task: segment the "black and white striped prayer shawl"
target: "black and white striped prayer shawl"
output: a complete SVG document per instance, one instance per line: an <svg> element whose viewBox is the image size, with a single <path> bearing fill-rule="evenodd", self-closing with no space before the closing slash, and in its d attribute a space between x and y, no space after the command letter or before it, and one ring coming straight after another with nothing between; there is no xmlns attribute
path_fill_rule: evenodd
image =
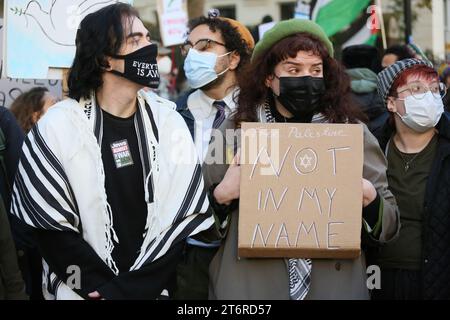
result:
<svg viewBox="0 0 450 320"><path fill-rule="evenodd" d="M105 190L105 179L101 153L103 122L101 111L93 98L79 102L70 99L65 100L52 107L31 131L24 142L14 186L11 209L12 213L34 228L57 231L73 231L81 234L114 273L119 273L111 254L118 240L114 230L114 223ZM134 119L140 149L148 214L142 246L139 255L130 271L135 270L160 258L175 244L212 226L214 222L213 218L207 211L209 204L205 189L201 169L196 150L184 121L174 109L172 103L151 93L141 93L139 97L139 106ZM49 299L82 299L58 278L44 262L44 278L45 296Z"/></svg>
<svg viewBox="0 0 450 320"><path fill-rule="evenodd" d="M386 68L378 74L378 80L377 82L378 92L383 101L383 105L387 106L386 102L390 91L393 84L402 72L416 65L424 65L433 68L433 66L431 62L427 60L423 60L415 59L411 58L398 61L390 66Z"/></svg>

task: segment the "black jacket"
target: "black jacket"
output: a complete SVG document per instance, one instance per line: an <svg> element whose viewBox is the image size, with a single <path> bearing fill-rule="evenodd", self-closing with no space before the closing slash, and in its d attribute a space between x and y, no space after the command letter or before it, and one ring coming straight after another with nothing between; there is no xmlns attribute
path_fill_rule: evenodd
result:
<svg viewBox="0 0 450 320"><path fill-rule="evenodd" d="M367 93L357 93L353 92L353 97L354 99L368 118L369 120L367 125L372 134L376 136L379 135L381 130L383 130L384 125L389 117L389 114L386 108L383 104L381 99L376 91Z"/></svg>
<svg viewBox="0 0 450 320"><path fill-rule="evenodd" d="M424 299L450 299L450 113L445 112L442 117L436 128L437 128L439 137L437 150L427 184L424 206L425 216L423 222L422 244L423 248L422 271L422 286ZM394 132L392 127L386 123L378 138L381 147L384 151L388 142Z"/></svg>
<svg viewBox="0 0 450 320"><path fill-rule="evenodd" d="M12 113L7 109L3 107L0 107L0 128L4 134L6 150L2 153L4 154L5 173L6 177L2 177L2 181L0 184L0 192L5 202L5 207L9 209L11 194L11 188L12 188L19 161L19 157L21 152L23 141L25 136ZM7 181L3 181L4 178Z"/></svg>
<svg viewBox="0 0 450 320"><path fill-rule="evenodd" d="M9 222L11 225L11 229L16 245L19 249L35 247L32 235L32 228L27 225L14 216L9 214L11 202L11 194L22 148L22 146L25 136L13 114L7 109L3 107L0 107L0 128L2 131L5 138L5 150L3 151L4 164L5 168L0 171L0 194L3 199L5 208L8 213Z"/></svg>
<svg viewBox="0 0 450 320"><path fill-rule="evenodd" d="M346 70L351 79L352 94L355 101L359 106L362 112L368 117L369 121L367 125L369 129L375 136L379 134L389 116L387 109L384 105L382 100L378 94L377 89L377 83L378 79L376 73L369 69L365 68L354 68Z"/></svg>
<svg viewBox="0 0 450 320"><path fill-rule="evenodd" d="M7 299L26 299L25 288L21 273L19 269L16 251L11 232L10 225L8 218L13 218L9 214L9 207L11 196L11 192L18 163L24 136L16 120L9 110L0 106L0 130L2 131L3 137L1 154L2 160L0 171L0 300ZM20 224L13 224L13 230L16 231L24 226Z"/></svg>

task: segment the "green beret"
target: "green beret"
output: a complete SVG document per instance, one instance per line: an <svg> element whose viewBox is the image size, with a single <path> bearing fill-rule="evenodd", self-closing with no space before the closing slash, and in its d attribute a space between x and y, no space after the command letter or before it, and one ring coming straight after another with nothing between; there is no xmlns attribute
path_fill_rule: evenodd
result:
<svg viewBox="0 0 450 320"><path fill-rule="evenodd" d="M329 53L333 58L334 52L333 45L321 27L316 23L310 20L296 19L290 19L278 23L271 29L266 32L261 40L256 45L252 56L252 60L263 54L281 40L292 35L302 32L308 33L314 36L323 42Z"/></svg>

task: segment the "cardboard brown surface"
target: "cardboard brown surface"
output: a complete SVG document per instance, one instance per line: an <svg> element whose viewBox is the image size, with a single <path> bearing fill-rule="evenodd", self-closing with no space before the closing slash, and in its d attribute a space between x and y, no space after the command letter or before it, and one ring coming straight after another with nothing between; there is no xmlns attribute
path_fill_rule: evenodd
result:
<svg viewBox="0 0 450 320"><path fill-rule="evenodd" d="M332 258L352 259L360 256L362 217L363 128L360 124L281 124L243 123L242 128L240 212L239 217L239 257Z"/></svg>

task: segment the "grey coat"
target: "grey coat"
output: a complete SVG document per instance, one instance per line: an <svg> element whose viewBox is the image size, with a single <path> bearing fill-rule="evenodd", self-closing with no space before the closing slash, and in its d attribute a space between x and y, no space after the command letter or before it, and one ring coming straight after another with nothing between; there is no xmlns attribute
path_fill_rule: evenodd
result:
<svg viewBox="0 0 450 320"><path fill-rule="evenodd" d="M237 252L238 247L237 238L239 209L231 213L231 219L224 242L210 265L210 299L267 300L289 300L289 280L287 266L284 259L273 259L263 258L257 259L239 258ZM312 264L311 285L307 298L312 300L327 299L369 299L367 284L366 263L363 253L357 260L332 260L314 259ZM384 210L381 235L378 240L370 239L375 243L381 245L396 238L400 229L398 208L394 197L388 189L386 173L387 162L375 138L364 125L364 158L363 177L373 183L384 204ZM217 139L210 145L210 149L204 170L206 187L221 182L228 168L228 164L212 164L212 157L222 149L230 161L230 152L237 150L240 138L235 139ZM230 121L226 121L222 127L222 132L234 129L234 124Z"/></svg>

